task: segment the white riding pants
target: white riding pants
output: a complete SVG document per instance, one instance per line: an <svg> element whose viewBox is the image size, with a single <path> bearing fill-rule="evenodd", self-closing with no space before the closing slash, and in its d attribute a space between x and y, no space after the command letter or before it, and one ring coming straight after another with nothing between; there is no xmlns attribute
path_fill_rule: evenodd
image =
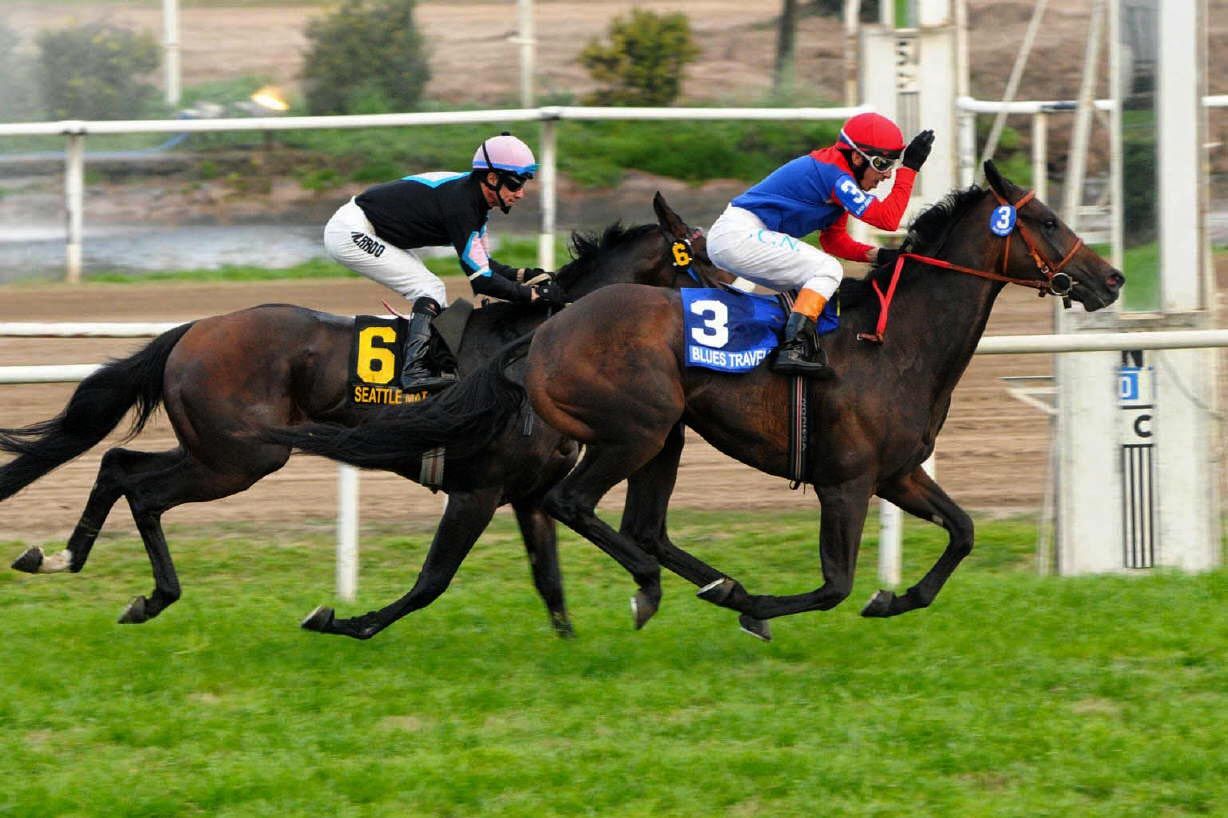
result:
<svg viewBox="0 0 1228 818"><path fill-rule="evenodd" d="M718 218L707 235L708 256L718 267L773 290L809 289L818 293L829 300L843 278L843 268L838 260L819 249L789 235L768 229L756 215L748 210L730 205Z"/></svg>
<svg viewBox="0 0 1228 818"><path fill-rule="evenodd" d="M441 279L431 272L415 253L392 246L377 236L373 227L360 207L352 199L331 217L324 229L324 247L330 257L350 269L396 291L411 302L422 296L429 296L442 306L447 304L446 288Z"/></svg>

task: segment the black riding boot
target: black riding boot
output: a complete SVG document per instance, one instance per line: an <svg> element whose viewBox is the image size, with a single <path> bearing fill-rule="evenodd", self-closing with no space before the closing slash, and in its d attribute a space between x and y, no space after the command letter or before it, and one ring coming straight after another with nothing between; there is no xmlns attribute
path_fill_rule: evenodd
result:
<svg viewBox="0 0 1228 818"><path fill-rule="evenodd" d="M814 321L803 313L791 312L787 321L784 332L784 339L778 348L771 367L773 371L789 375L796 375L823 380L832 379L837 375L829 365L825 353L819 345Z"/></svg>
<svg viewBox="0 0 1228 818"><path fill-rule="evenodd" d="M456 374L452 372L435 374L429 365L431 333L431 320L441 312L441 306L432 298L424 296L415 301L411 317L408 323L404 349L404 362L400 380L401 388L407 392L435 391L445 388L456 381Z"/></svg>

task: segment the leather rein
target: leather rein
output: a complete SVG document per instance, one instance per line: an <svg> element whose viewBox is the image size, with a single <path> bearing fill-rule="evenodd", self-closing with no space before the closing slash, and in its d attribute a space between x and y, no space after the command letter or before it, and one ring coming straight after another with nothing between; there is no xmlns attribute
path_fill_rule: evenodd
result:
<svg viewBox="0 0 1228 818"><path fill-rule="evenodd" d="M1061 297L1066 308L1070 307L1070 292L1075 285L1074 279L1063 270L1085 243L1078 236L1071 248L1061 260L1054 264L1040 251L1033 237L1020 221L1016 221L1011 230L1004 238L1000 273L963 266L932 257L911 253L901 253L896 260L887 291L883 292L876 280L871 284L880 301L880 312L874 333L858 333L857 339L882 344L888 318L888 314L905 261L910 260L994 281L1017 284L1038 290L1038 296L1053 295ZM1044 280L1014 277L1006 274L1009 262L1011 239L1016 231L1025 244L1038 272L1044 276ZM991 190L1001 205L1010 205L1016 212L1034 198L1036 191L1030 190L1012 205L995 190Z"/></svg>

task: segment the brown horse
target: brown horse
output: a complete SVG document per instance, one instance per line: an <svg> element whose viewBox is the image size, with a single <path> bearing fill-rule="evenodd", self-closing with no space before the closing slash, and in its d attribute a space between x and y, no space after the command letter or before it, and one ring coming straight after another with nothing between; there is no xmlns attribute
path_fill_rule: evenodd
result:
<svg viewBox="0 0 1228 818"><path fill-rule="evenodd" d="M722 452L773 475L789 476L788 380L763 365L737 376L684 366L684 324L678 293L632 285L609 287L561 312L538 329L524 358L524 343L509 348L464 386L476 393L481 381L521 382L538 417L586 447L578 466L544 496L545 510L626 565L640 586L635 598L637 626L654 614L660 598L659 567L646 554L700 587L699 597L740 612L743 627L763 639L771 636L763 619L835 606L849 595L869 500L875 494L949 531L949 543L931 571L902 595L879 590L862 612L864 616L891 616L929 605L973 543L973 522L921 468L947 415L954 388L971 359L999 290L1009 281L1075 299L1092 311L1115 301L1125 277L1084 245L1045 204L1003 179L991 163L985 163L990 188L956 192L918 217L905 244L906 257L898 286L887 285L894 271L878 268L865 281L847 280L841 288L842 326L824 343L839 379L808 384L812 444L805 465L805 481L814 485L822 509L819 541L823 584L812 592L783 596L751 595L738 582L676 547L665 534L665 514L681 448L681 424L691 427ZM629 478L628 507L637 511L617 532L597 517L594 507L610 487ZM861 339L886 309L880 303L884 286L892 292L889 334L881 345ZM1007 203L1017 204L1017 222L1003 238L989 231ZM502 395L503 405L487 405L487 422L497 428L520 409ZM396 426L397 435L413 434L412 424ZM395 447L399 438L387 434L383 445ZM365 431L372 441L381 422Z"/></svg>
<svg viewBox="0 0 1228 818"><path fill-rule="evenodd" d="M285 464L291 448L261 436L265 430L322 421L348 428L374 416L376 410L349 402L347 365L353 337L353 319L287 305L266 305L185 324L166 333L129 358L111 362L81 383L60 416L22 429L0 429L0 450L17 456L0 469L0 501L101 441L136 406L133 437L162 403L180 444L174 450L152 453L114 447L105 454L87 505L64 551L48 556L35 546L15 560L13 568L31 573L80 572L113 504L126 496L151 562L156 585L149 597L137 596L120 617L122 624L148 621L180 597L180 587L161 525L162 513L180 504L218 499L244 490ZM441 489L450 497L414 590L390 607L352 620L334 620L332 609L317 609L303 627L366 638L407 613L430 603L443 592L499 505L511 502L528 551L534 581L559 635L571 634L558 565L555 523L540 509L541 496L574 464L579 447L526 414L522 424L495 439L486 436L483 452L459 443L449 447ZM694 283L678 245L701 240L658 195L653 201L659 223L626 229L614 224L600 236L573 236L573 260L558 272L558 280L570 297L580 298L607 284L632 281L655 286L687 286ZM538 305L495 304L473 312L457 355L461 373L476 369L504 345L537 327L549 313ZM411 459L402 458L390 468L416 481L421 473L421 450ZM388 467L375 451L369 458L351 458L360 465ZM704 265L697 253L698 272L729 278Z"/></svg>

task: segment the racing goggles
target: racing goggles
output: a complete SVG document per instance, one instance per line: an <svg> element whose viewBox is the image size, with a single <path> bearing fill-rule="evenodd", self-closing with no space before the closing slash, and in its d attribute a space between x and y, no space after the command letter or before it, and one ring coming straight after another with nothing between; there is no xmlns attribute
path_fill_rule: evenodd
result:
<svg viewBox="0 0 1228 818"><path fill-rule="evenodd" d="M506 189L513 193L521 189L531 177L513 173L501 173L499 175L503 185Z"/></svg>
<svg viewBox="0 0 1228 818"><path fill-rule="evenodd" d="M854 144L853 149L865 159L873 170L879 173L886 174L893 170L899 163L899 158L891 158L880 155L867 153Z"/></svg>

